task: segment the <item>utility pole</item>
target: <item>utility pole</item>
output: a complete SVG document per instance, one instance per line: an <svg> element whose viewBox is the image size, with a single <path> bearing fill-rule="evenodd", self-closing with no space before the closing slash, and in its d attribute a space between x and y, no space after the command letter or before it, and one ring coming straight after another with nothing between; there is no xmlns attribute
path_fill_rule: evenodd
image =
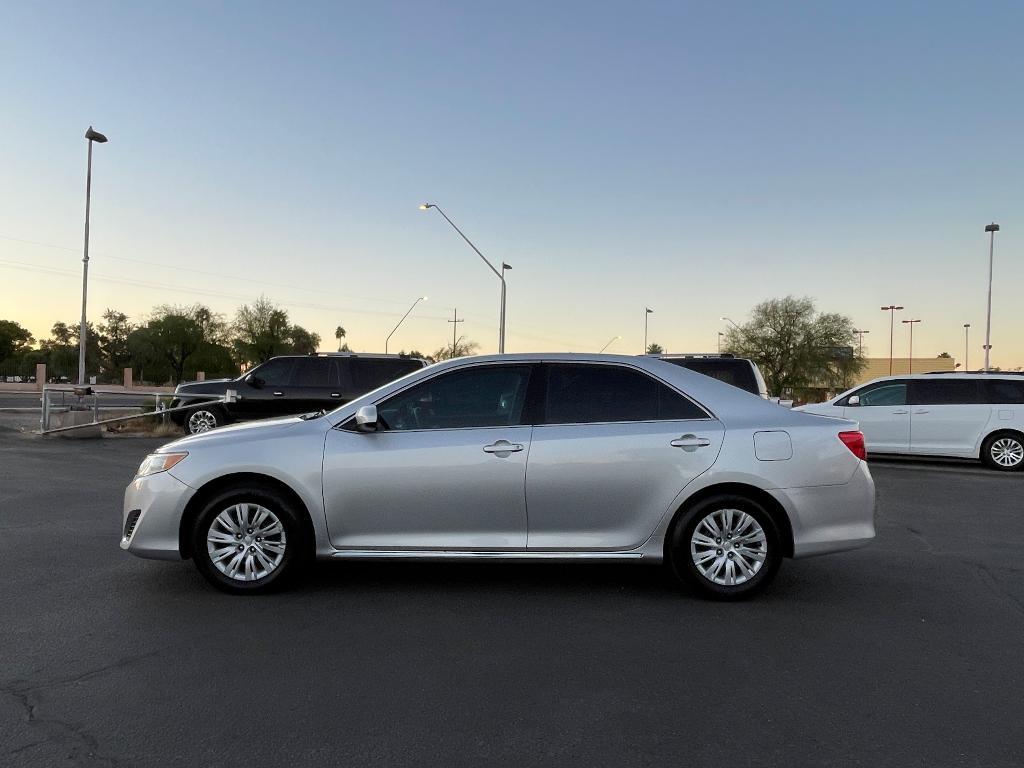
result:
<svg viewBox="0 0 1024 768"><path fill-rule="evenodd" d="M989 270L988 283L987 306L987 314L985 340L985 358L984 369L987 373L990 369L991 331L992 293L994 245L994 234L1000 230L1000 226L993 222L986 226L984 231L990 234Z"/></svg>
<svg viewBox="0 0 1024 768"><path fill-rule="evenodd" d="M457 332L458 324L466 321L463 319L458 319L457 308L454 311L453 319L446 322L453 324L452 351L452 358L456 357Z"/></svg>
<svg viewBox="0 0 1024 768"><path fill-rule="evenodd" d="M893 375L893 354L894 332L894 312L899 311L904 309L904 307L892 304L888 306L882 306L881 311L890 311L890 345L889 368L889 375Z"/></svg>
<svg viewBox="0 0 1024 768"><path fill-rule="evenodd" d="M908 373L912 374L913 356L913 332L914 324L921 322L921 319L910 319L908 320L902 320L902 323L909 325L910 334L909 359L908 363L909 367Z"/></svg>

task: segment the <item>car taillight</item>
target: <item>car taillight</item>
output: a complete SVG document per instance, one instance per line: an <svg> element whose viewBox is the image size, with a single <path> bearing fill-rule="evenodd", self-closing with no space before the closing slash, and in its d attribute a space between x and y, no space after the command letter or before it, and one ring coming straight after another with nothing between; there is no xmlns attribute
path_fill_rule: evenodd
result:
<svg viewBox="0 0 1024 768"><path fill-rule="evenodd" d="M866 448L863 433L859 431L847 431L838 434L839 439L843 442L858 459L867 460Z"/></svg>

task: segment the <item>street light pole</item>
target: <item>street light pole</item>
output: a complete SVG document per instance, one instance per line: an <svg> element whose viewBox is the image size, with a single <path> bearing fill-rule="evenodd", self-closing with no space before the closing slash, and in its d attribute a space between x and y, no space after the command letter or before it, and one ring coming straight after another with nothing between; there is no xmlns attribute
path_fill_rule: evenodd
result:
<svg viewBox="0 0 1024 768"><path fill-rule="evenodd" d="M616 335L611 339L601 348L600 353L602 353L614 342L622 338L620 335Z"/></svg>
<svg viewBox="0 0 1024 768"><path fill-rule="evenodd" d="M738 330L740 329L739 325L734 321L727 317L723 316L719 319L729 323Z"/></svg>
<svg viewBox="0 0 1024 768"><path fill-rule="evenodd" d="M400 320L387 336L385 343L385 355L388 351L388 344L390 339L420 301L427 301L427 296L423 296L416 299L410 307L408 311L404 314Z"/></svg>
<svg viewBox="0 0 1024 768"><path fill-rule="evenodd" d="M82 306L81 311L80 330L78 383L81 385L85 383L85 362L87 338L87 321L86 316L89 255L90 210L91 206L91 177L93 142L105 143L109 140L103 135L97 132L90 126L84 135L88 142L86 205L84 236L83 273Z"/></svg>
<svg viewBox="0 0 1024 768"><path fill-rule="evenodd" d="M719 331L717 335L718 335L718 354L721 354L721 348L722 338L725 334L723 332Z"/></svg>
<svg viewBox="0 0 1024 768"><path fill-rule="evenodd" d="M858 336L858 358L863 356L862 346L863 348L863 335L871 332L868 330L858 330L856 329L852 332Z"/></svg>
<svg viewBox="0 0 1024 768"><path fill-rule="evenodd" d="M893 354L894 332L894 312L899 311L904 309L904 307L891 304L888 306L882 306L881 311L890 311L890 345L889 368L889 375L893 375Z"/></svg>
<svg viewBox="0 0 1024 768"><path fill-rule="evenodd" d="M921 322L921 319L911 319L907 320L902 320L901 323L909 325L910 333L910 342L908 366L908 373L912 374L913 356L913 332L914 324Z"/></svg>
<svg viewBox="0 0 1024 768"><path fill-rule="evenodd" d="M971 327L971 323L965 323L963 326L965 330L965 349L964 370L965 372L969 371L969 331Z"/></svg>
<svg viewBox="0 0 1024 768"><path fill-rule="evenodd" d="M644 341L643 354L647 354L648 346L648 321L649 315L653 313L653 309L649 308L645 308L645 316L644 337Z"/></svg>
<svg viewBox="0 0 1024 768"><path fill-rule="evenodd" d="M423 203L418 207L422 210L436 209L440 214L477 254L498 278L501 282L501 293L499 327L499 354L504 354L505 346L506 287L506 282L504 274L506 270L510 270L511 266L506 263L502 263L500 273L473 243L435 203Z"/></svg>
<svg viewBox="0 0 1024 768"><path fill-rule="evenodd" d="M990 341L991 323L992 295L993 269L994 245L994 234L1000 230L1000 226L994 222L985 226L985 232L990 233L990 247L989 272L987 302L987 310L986 333L984 351L985 349L985 358L984 369L987 373L990 369L990 355L991 345Z"/></svg>

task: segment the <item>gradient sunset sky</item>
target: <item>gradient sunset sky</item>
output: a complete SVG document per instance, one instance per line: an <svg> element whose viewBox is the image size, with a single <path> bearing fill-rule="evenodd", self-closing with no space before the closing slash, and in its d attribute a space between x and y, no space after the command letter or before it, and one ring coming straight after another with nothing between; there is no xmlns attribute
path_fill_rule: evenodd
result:
<svg viewBox="0 0 1024 768"><path fill-rule="evenodd" d="M508 351L595 351L619 334L610 352L641 352L645 307L651 307L650 338L672 351L714 351L722 314L741 322L757 301L789 294L813 296L820 309L848 314L864 330L868 354L888 356L888 303L905 305L897 320L916 318L915 355L964 354L963 323L972 323L970 367L982 363L988 248L984 225L998 221L993 322L993 365L1024 366L1024 238L1024 3L569 3L416 3L5 3L0 38L0 318L16 320L42 338L55 320L78 321L87 126L110 136L95 152L89 314L94 321L110 306L141 322L154 304L202 302L230 317L238 305L265 293L333 349L335 325L344 324L353 350L382 351L385 336L417 296L429 295L392 340L392 348L431 351L450 341L451 308L467 319L460 331L491 352L497 343L498 281L437 214L416 209L421 201L437 202L495 263L509 262ZM906 355L907 327L897 324L896 355Z"/></svg>

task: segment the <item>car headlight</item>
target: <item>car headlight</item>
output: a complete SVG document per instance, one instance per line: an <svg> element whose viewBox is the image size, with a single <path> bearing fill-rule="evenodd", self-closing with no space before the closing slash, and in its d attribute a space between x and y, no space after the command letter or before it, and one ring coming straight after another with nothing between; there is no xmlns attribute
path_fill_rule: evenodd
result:
<svg viewBox="0 0 1024 768"><path fill-rule="evenodd" d="M170 469L188 456L188 452L173 452L171 453L156 453L148 455L142 462L137 470L136 477L143 477L169 470Z"/></svg>

